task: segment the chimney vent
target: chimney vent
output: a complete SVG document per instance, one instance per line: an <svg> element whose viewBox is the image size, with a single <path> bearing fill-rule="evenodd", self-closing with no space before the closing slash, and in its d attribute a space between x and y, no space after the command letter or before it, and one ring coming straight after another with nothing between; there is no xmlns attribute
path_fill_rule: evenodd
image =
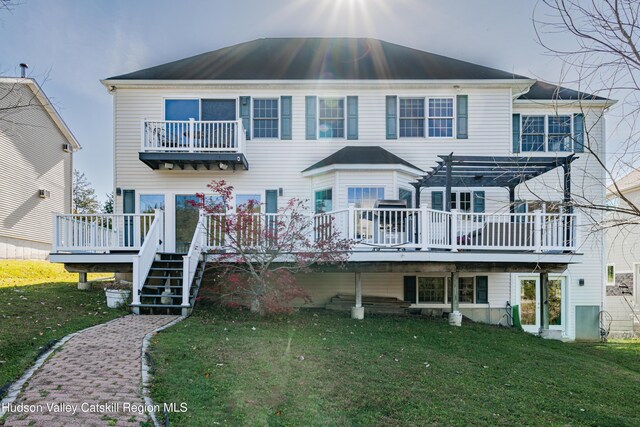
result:
<svg viewBox="0 0 640 427"><path fill-rule="evenodd" d="M21 69L21 78L25 78L26 76L26 72L28 68L28 65L25 63L20 63L19 65Z"/></svg>

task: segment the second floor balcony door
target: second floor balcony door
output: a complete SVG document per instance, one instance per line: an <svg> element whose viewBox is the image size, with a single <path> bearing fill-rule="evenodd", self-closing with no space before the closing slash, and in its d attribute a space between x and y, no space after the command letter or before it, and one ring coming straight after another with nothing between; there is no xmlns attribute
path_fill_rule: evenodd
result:
<svg viewBox="0 0 640 427"><path fill-rule="evenodd" d="M212 148L235 147L236 141L235 120L237 119L235 99L201 99L201 119L203 122L201 131L197 134L200 144L207 148Z"/></svg>

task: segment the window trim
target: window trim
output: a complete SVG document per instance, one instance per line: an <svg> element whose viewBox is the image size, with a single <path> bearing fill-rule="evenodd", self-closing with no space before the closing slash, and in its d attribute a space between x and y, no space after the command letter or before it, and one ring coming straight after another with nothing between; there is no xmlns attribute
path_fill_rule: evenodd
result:
<svg viewBox="0 0 640 427"><path fill-rule="evenodd" d="M519 147L521 153L574 153L575 151L574 119L574 113L554 114L524 113L520 113L520 124ZM570 127L570 150L566 151L549 151L549 117L563 117L561 116L569 117ZM527 117L544 117L543 151L539 151L523 150L523 142L524 118Z"/></svg>
<svg viewBox="0 0 640 427"><path fill-rule="evenodd" d="M263 96L259 97L251 97L250 123L251 129L251 133L252 139L256 140L269 141L274 141L281 140L281 97L274 97ZM254 121L255 119L254 115L255 101L257 100L275 100L277 103L277 115L276 119L277 127L277 137L262 137L256 136L255 131ZM274 120L272 119L257 119L260 120Z"/></svg>
<svg viewBox="0 0 640 427"><path fill-rule="evenodd" d="M339 141L347 139L347 96L339 95L325 95L323 96L316 96L316 136L318 140L331 141ZM342 118L343 122L343 137L321 137L320 122L321 118L320 113L320 102L322 98L322 100L331 99L335 99L342 100L343 104L343 114Z"/></svg>
<svg viewBox="0 0 640 427"><path fill-rule="evenodd" d="M408 95L404 96L396 95L397 99L396 107L397 127L397 138L404 140L422 140L426 139L439 140L458 140L456 131L457 121L457 98L455 94L444 94L442 95L414 96ZM400 99L424 99L424 136L420 137L404 137L400 136ZM429 136L429 117L428 105L430 99L450 99L452 102L452 136ZM450 118L448 117L430 117L433 118Z"/></svg>
<svg viewBox="0 0 640 427"><path fill-rule="evenodd" d="M398 139L424 139L427 135L427 123L426 102L427 102L425 97L405 96L397 96L397 115L398 119L397 130ZM403 118L406 120L423 119L423 136L401 136L401 127L400 125L402 118L400 113L401 109L400 105L402 100L423 100L423 109L424 115L421 117L417 117Z"/></svg>

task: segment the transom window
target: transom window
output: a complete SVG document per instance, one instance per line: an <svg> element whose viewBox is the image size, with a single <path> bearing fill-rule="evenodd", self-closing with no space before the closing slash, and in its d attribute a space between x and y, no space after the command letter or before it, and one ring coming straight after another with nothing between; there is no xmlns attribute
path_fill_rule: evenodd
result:
<svg viewBox="0 0 640 427"><path fill-rule="evenodd" d="M453 119L454 115L453 98L430 98L429 100L428 115L429 137L453 137Z"/></svg>
<svg viewBox="0 0 640 427"><path fill-rule="evenodd" d="M345 117L344 98L319 98L319 112L318 116L319 124L319 138L344 138L345 134Z"/></svg>
<svg viewBox="0 0 640 427"><path fill-rule="evenodd" d="M399 137L424 137L425 109L424 98L399 98Z"/></svg>
<svg viewBox="0 0 640 427"><path fill-rule="evenodd" d="M573 147L572 126L572 115L554 115L550 116L538 115L523 115L521 119L521 150L524 152L541 152L548 151L552 152L563 151L561 152L571 151Z"/></svg>
<svg viewBox="0 0 640 427"><path fill-rule="evenodd" d="M278 114L279 110L278 105L278 99L253 99L253 132L254 138L278 138Z"/></svg>

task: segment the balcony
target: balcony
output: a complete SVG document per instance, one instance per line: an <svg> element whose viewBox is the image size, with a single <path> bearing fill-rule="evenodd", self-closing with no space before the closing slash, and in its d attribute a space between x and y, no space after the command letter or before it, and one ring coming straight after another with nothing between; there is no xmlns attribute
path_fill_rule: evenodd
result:
<svg viewBox="0 0 640 427"><path fill-rule="evenodd" d="M242 168L247 170L249 166L245 156L246 134L241 120L229 121L198 121L194 120L182 121L165 120L161 121L145 121L141 125L141 132L142 138L139 159L153 169L158 170L189 169L193 170L204 169L209 170L213 168L222 170Z"/></svg>

